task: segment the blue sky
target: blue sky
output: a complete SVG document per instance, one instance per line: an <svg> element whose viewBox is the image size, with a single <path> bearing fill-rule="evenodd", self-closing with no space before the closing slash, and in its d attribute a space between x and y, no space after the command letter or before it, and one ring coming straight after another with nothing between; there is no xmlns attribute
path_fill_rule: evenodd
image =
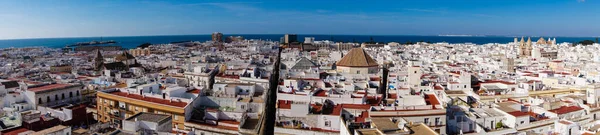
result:
<svg viewBox="0 0 600 135"><path fill-rule="evenodd" d="M192 1L176 1L90 0L1 0L0 8L0 39L61 37L119 36L208 34L217 31L227 34L280 34L285 33L316 34L391 35L434 35L445 34L480 35L573 36L600 36L599 1L586 0L389 0L366 1L350 0L310 0L292 1L284 0Z"/></svg>

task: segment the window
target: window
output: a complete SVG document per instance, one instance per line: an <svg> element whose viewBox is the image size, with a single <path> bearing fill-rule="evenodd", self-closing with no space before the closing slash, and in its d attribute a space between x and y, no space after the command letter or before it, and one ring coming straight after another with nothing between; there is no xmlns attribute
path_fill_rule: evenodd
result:
<svg viewBox="0 0 600 135"><path fill-rule="evenodd" d="M325 126L327 127L331 127L331 121L325 121Z"/></svg>
<svg viewBox="0 0 600 135"><path fill-rule="evenodd" d="M424 118L424 123L427 124L429 123L429 118Z"/></svg>
<svg viewBox="0 0 600 135"><path fill-rule="evenodd" d="M522 124L524 124L524 121L519 122Z"/></svg>
<svg viewBox="0 0 600 135"><path fill-rule="evenodd" d="M241 109L245 109L245 105L241 105Z"/></svg>
<svg viewBox="0 0 600 135"><path fill-rule="evenodd" d="M418 71L414 71L415 75L417 72Z"/></svg>
<svg viewBox="0 0 600 135"><path fill-rule="evenodd" d="M69 92L69 97L72 98L73 97L73 93L71 92Z"/></svg>
<svg viewBox="0 0 600 135"><path fill-rule="evenodd" d="M357 71L356 74L360 74L360 71Z"/></svg>
<svg viewBox="0 0 600 135"><path fill-rule="evenodd" d="M435 118L435 122L436 126L438 124L442 124L440 122L440 118Z"/></svg>
<svg viewBox="0 0 600 135"><path fill-rule="evenodd" d="M76 96L79 96L80 95L78 90L77 92L76 90Z"/></svg>
<svg viewBox="0 0 600 135"><path fill-rule="evenodd" d="M58 95L56 93L55 97L55 101L58 101L59 99Z"/></svg>
<svg viewBox="0 0 600 135"><path fill-rule="evenodd" d="M65 99L65 95L66 94L62 93L62 98L60 98L64 100Z"/></svg>
<svg viewBox="0 0 600 135"><path fill-rule="evenodd" d="M174 115L174 119L177 120L179 119L177 115Z"/></svg>
<svg viewBox="0 0 600 135"><path fill-rule="evenodd" d="M38 98L38 104L43 104L42 98Z"/></svg>
<svg viewBox="0 0 600 135"><path fill-rule="evenodd" d="M51 102L51 100L49 96L47 96L47 103Z"/></svg>

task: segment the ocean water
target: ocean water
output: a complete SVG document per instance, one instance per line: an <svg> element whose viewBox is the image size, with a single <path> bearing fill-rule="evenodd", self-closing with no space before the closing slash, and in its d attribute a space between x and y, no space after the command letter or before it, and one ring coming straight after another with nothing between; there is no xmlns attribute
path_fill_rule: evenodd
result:
<svg viewBox="0 0 600 135"><path fill-rule="evenodd" d="M514 37L500 36L420 36L398 35L375 35L373 36L365 35L302 35L298 34L298 41L303 41L305 37L315 37L315 40L327 40L349 42L368 42L372 37L375 42L397 42L404 43L409 41L412 42L417 42L421 41L430 42L467 43L483 44L490 43L506 43L514 41ZM124 48L134 48L139 45L144 43L161 44L183 41L198 41L202 42L211 40L211 35L174 35L170 36L136 36L114 37L102 37L102 41L113 40L119 43L111 45L120 45ZM0 48L21 47L43 46L53 48L61 48L67 45L79 42L100 41L101 37L83 37L79 38L50 38L28 39L20 39L0 40ZM224 35L224 37L233 36L241 36L247 39L258 39L279 41L283 34L240 34L238 35ZM578 42L584 40L595 40L595 37L556 37L558 43L567 42ZM540 37L532 37L533 42L537 41Z"/></svg>

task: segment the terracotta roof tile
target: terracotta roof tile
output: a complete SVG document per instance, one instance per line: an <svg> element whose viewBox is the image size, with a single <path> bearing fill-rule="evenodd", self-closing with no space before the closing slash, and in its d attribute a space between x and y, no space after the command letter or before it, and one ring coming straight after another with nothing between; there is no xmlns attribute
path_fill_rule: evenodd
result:
<svg viewBox="0 0 600 135"><path fill-rule="evenodd" d="M559 114L564 114L577 111L582 110L583 110L583 108L575 106L561 106L561 107L556 109L550 110L548 111L553 112Z"/></svg>
<svg viewBox="0 0 600 135"><path fill-rule="evenodd" d="M336 63L337 66L356 67L369 67L378 66L378 63L369 55L361 48L354 48L350 50L347 55L346 55L340 60Z"/></svg>
<svg viewBox="0 0 600 135"><path fill-rule="evenodd" d="M171 106L180 107L184 107L188 105L188 103L186 102L172 101L164 99L157 98L151 97L144 97L140 95L134 94L127 94L129 93L114 91L116 92L112 92L108 93L110 94L122 97L128 98L145 101L154 103L166 105Z"/></svg>
<svg viewBox="0 0 600 135"><path fill-rule="evenodd" d="M46 85L38 87L29 88L26 90L30 91L35 92L40 92L50 90L56 89L65 88L72 85L68 84L48 84L50 85Z"/></svg>

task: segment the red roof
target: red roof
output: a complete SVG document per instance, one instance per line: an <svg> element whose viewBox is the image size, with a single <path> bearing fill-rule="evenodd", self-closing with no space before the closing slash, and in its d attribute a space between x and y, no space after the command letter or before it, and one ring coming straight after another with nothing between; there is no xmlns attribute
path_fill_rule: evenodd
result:
<svg viewBox="0 0 600 135"><path fill-rule="evenodd" d="M140 95L134 94L127 94L129 93L114 91L116 92L112 92L108 93L110 94L123 97L140 100L154 103L166 105L171 106L179 107L183 107L187 106L188 103L186 102L172 101L165 99L156 98L152 97L144 97Z"/></svg>
<svg viewBox="0 0 600 135"><path fill-rule="evenodd" d="M460 75L462 73L459 71L450 71L449 73Z"/></svg>
<svg viewBox="0 0 600 135"><path fill-rule="evenodd" d="M568 121L562 120L559 121L559 122L565 125L570 125L574 123Z"/></svg>
<svg viewBox="0 0 600 135"><path fill-rule="evenodd" d="M427 105L432 105L432 107L434 110L435 108L436 110L435 105L441 105L437 98L436 98L434 94L426 94L425 99L426 103L430 103Z"/></svg>
<svg viewBox="0 0 600 135"><path fill-rule="evenodd" d="M2 135L17 135L24 132L29 131L28 129L21 127L22 128L7 129L9 130L2 131Z"/></svg>
<svg viewBox="0 0 600 135"><path fill-rule="evenodd" d="M313 94L313 96L326 97L327 95L325 91L326 90L319 90Z"/></svg>
<svg viewBox="0 0 600 135"><path fill-rule="evenodd" d="M342 106L338 104L339 105L336 105L333 109L332 113L329 115L340 116L342 111Z"/></svg>
<svg viewBox="0 0 600 135"><path fill-rule="evenodd" d="M355 109L369 110L371 107L371 105L365 104L341 104L341 106L342 108Z"/></svg>
<svg viewBox="0 0 600 135"><path fill-rule="evenodd" d="M235 131L239 131L239 128L238 127L234 127L219 125L210 124L206 123L202 123L198 122L190 121L190 123L194 123L195 124L204 126L209 127L221 129ZM220 122L222 121L217 121Z"/></svg>
<svg viewBox="0 0 600 135"><path fill-rule="evenodd" d="M238 125L241 123L235 120L220 120L217 122L222 123L231 124Z"/></svg>
<svg viewBox="0 0 600 135"><path fill-rule="evenodd" d="M72 85L68 84L48 84L50 85L39 86L41 87L28 88L28 91L36 92L40 92L50 90L62 88L65 88Z"/></svg>
<svg viewBox="0 0 600 135"><path fill-rule="evenodd" d="M366 103L372 105L379 105L381 103L382 99L382 98L381 96L377 96L377 98L374 97L376 96L367 96Z"/></svg>
<svg viewBox="0 0 600 135"><path fill-rule="evenodd" d="M355 117L355 122L365 122L366 118L370 117L369 116L369 112L368 111L364 111L357 117Z"/></svg>
<svg viewBox="0 0 600 135"><path fill-rule="evenodd" d="M480 82L483 83L500 83L508 85L513 85L516 83L506 81L498 80L487 80L484 82Z"/></svg>
<svg viewBox="0 0 600 135"><path fill-rule="evenodd" d="M278 100L278 108L283 109L291 109L291 105L292 101L284 100Z"/></svg>
<svg viewBox="0 0 600 135"><path fill-rule="evenodd" d="M530 115L526 112L516 111L512 112L508 112L509 114L514 116L517 117L525 116L529 116Z"/></svg>
<svg viewBox="0 0 600 135"><path fill-rule="evenodd" d="M550 110L548 111L553 112L559 114L564 114L577 111L582 110L583 110L583 108L576 106L561 106L561 107L556 109Z"/></svg>
<svg viewBox="0 0 600 135"><path fill-rule="evenodd" d="M193 89L186 92L190 93L199 94L200 92L200 90L198 89Z"/></svg>
<svg viewBox="0 0 600 135"><path fill-rule="evenodd" d="M389 93L387 98L392 99L397 99L397 97L398 97L396 93Z"/></svg>

